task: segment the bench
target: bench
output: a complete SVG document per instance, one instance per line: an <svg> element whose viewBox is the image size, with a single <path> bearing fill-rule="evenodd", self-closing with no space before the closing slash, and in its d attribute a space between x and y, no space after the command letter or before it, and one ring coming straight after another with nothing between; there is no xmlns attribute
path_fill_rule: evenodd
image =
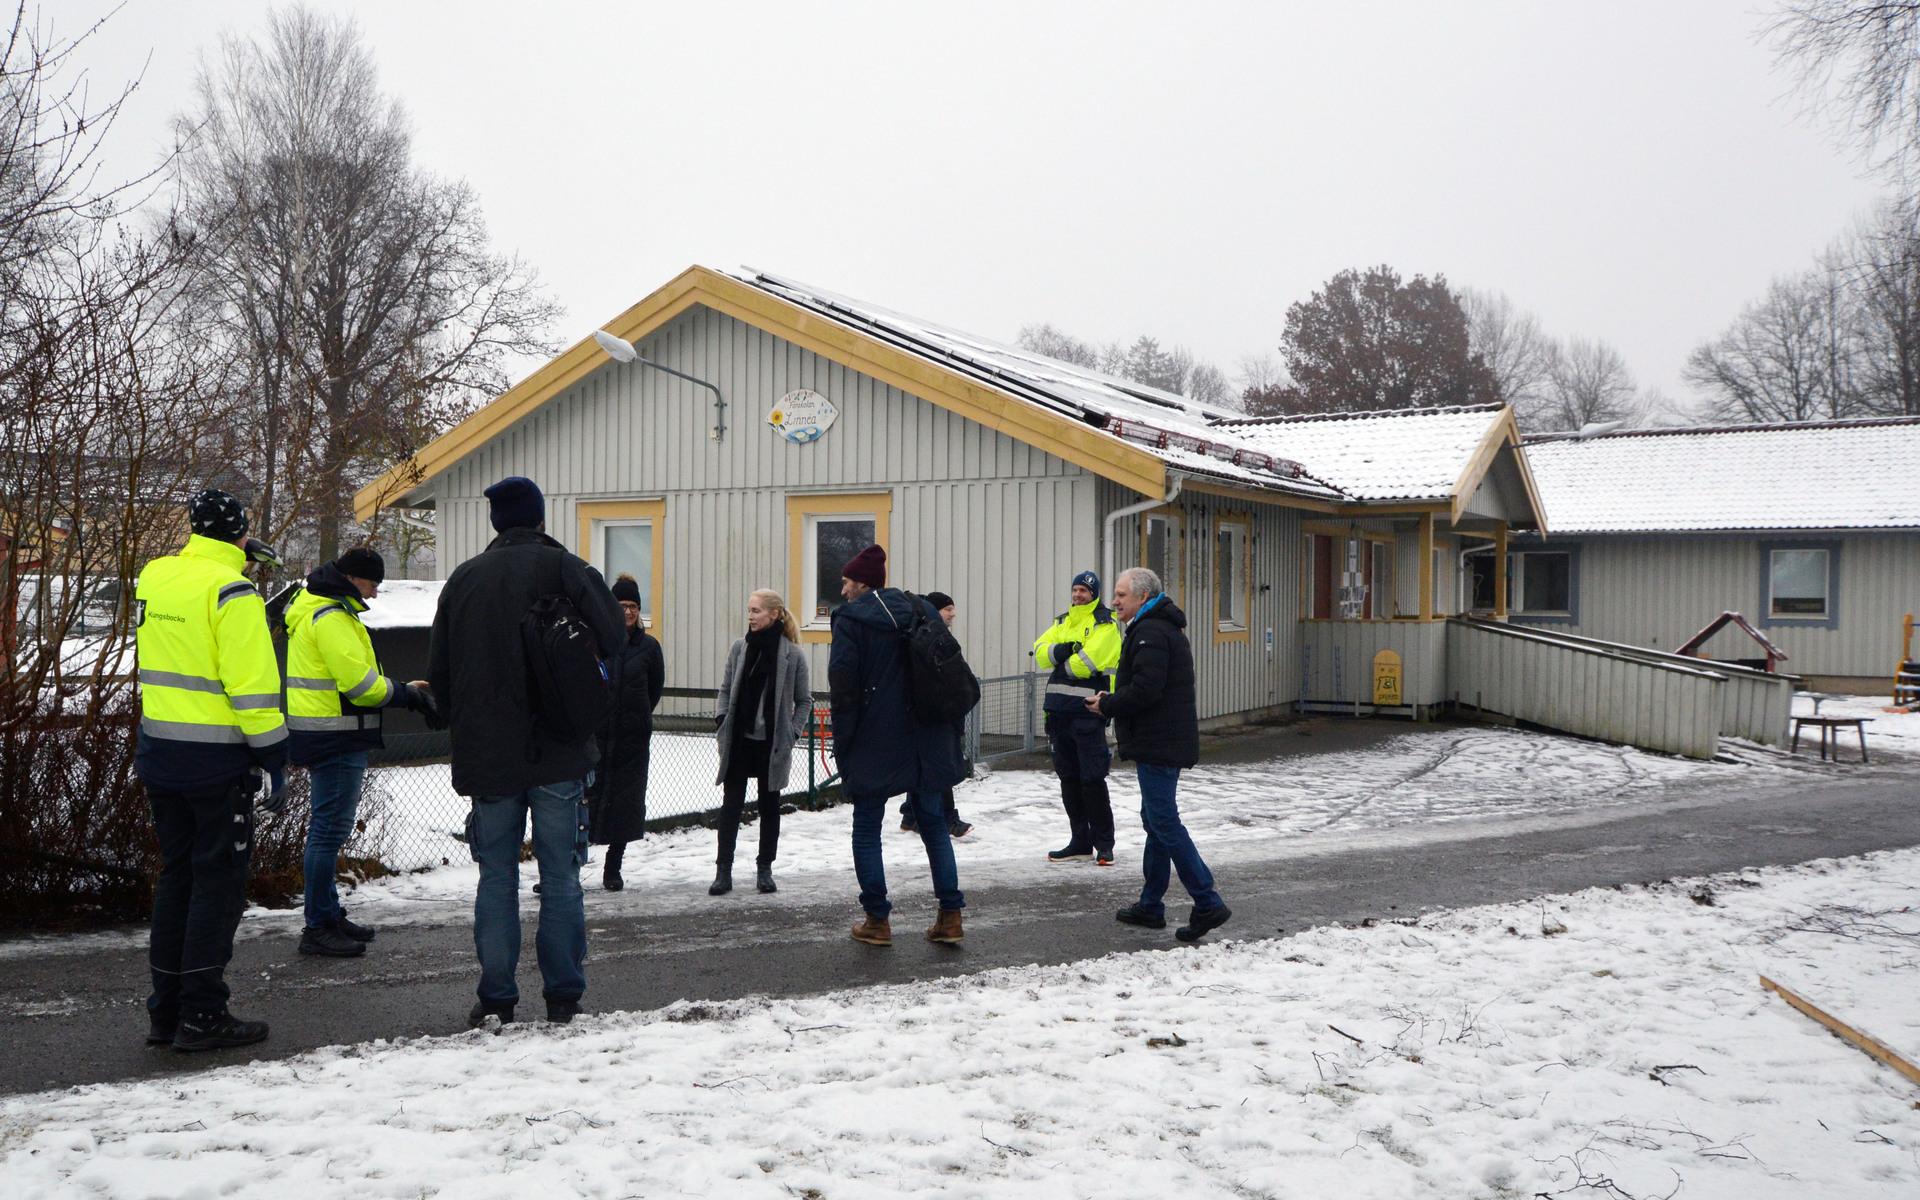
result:
<svg viewBox="0 0 1920 1200"><path fill-rule="evenodd" d="M1858 737L1862 763L1868 762L1864 725L1874 718L1859 717L1807 715L1793 717L1793 727L1790 753L1796 753L1802 729L1808 726L1815 726L1819 732L1820 757L1824 761L1831 757L1838 761L1838 740L1837 731L1843 728L1852 728Z"/></svg>

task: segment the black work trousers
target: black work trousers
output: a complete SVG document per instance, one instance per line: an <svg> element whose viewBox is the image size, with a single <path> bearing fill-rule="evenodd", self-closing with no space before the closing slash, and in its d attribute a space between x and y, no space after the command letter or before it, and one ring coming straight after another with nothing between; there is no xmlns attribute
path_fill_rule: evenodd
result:
<svg viewBox="0 0 1920 1200"><path fill-rule="evenodd" d="M739 737L730 748L728 767L723 783L723 803L720 817L717 864L731 867L749 783L757 784L759 841L757 866L769 866L776 860L781 818L781 796L768 780L770 745L768 741Z"/></svg>
<svg viewBox="0 0 1920 1200"><path fill-rule="evenodd" d="M232 955L234 935L245 904L245 890L254 830L248 775L215 792L179 793L147 788L162 864L155 890L150 939L150 967L153 989L148 1001L149 1013L159 1021L226 1013L230 993L223 974Z"/></svg>

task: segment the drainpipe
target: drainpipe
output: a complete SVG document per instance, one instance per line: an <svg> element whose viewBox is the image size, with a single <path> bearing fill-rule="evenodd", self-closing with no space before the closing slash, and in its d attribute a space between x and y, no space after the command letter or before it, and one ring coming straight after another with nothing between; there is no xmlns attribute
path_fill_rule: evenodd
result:
<svg viewBox="0 0 1920 1200"><path fill-rule="evenodd" d="M1113 511L1106 517L1103 541L1103 580L1109 591L1116 581L1115 548L1115 535L1118 522L1123 519L1173 502L1180 494L1184 480L1182 476L1174 475L1165 497L1161 499L1148 499Z"/></svg>

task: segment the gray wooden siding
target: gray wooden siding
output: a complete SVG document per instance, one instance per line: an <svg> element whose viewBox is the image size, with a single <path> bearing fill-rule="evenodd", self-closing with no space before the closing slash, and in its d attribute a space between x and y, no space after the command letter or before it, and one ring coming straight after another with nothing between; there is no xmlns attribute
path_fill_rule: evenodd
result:
<svg viewBox="0 0 1920 1200"><path fill-rule="evenodd" d="M1446 699L1446 624L1442 622L1352 621L1309 621L1299 624L1300 658L1298 689L1302 703L1358 705L1369 709L1373 702L1372 662L1381 650L1393 650L1402 660L1403 704L1410 706L1433 706Z"/></svg>
<svg viewBox="0 0 1920 1200"><path fill-rule="evenodd" d="M1185 578L1173 587L1177 601L1189 619L1188 634L1194 651L1199 716L1204 719L1294 703L1298 699L1297 632L1301 562L1301 512L1196 493L1184 493L1175 501L1185 524ZM1214 548L1218 519L1223 513L1252 517L1253 531L1249 636L1245 641L1215 643ZM1123 518L1117 525L1116 570L1140 564L1140 517ZM1143 500L1139 494L1106 481L1099 482L1097 527L1103 531L1105 514ZM1103 582L1110 594L1113 581Z"/></svg>
<svg viewBox="0 0 1920 1200"><path fill-rule="evenodd" d="M1559 639L1552 633L1456 619L1447 623L1446 650L1448 685L1453 703L1576 734L1694 758L1712 758L1719 748L1722 676L1706 669L1638 659Z"/></svg>
<svg viewBox="0 0 1920 1200"><path fill-rule="evenodd" d="M1739 611L1760 624L1766 600L1761 591L1761 544L1770 541L1836 541L1841 549L1835 596L1837 620L1832 629L1781 621L1764 630L1791 657L1782 669L1795 675L1890 677L1900 648L1900 617L1920 607L1920 533L1777 536L1705 536L1684 538L1592 537L1576 539L1582 546L1578 624L1553 627L1571 633L1671 651L1725 610ZM1710 657L1760 658L1760 648L1730 626L1703 648Z"/></svg>
<svg viewBox="0 0 1920 1200"><path fill-rule="evenodd" d="M712 310L694 308L642 343L642 355L714 381L729 401L727 437L713 442L711 393L638 365L603 367L435 479L443 576L492 540L482 489L503 476L522 473L539 483L547 495L549 532L577 551L577 501L664 498L664 579L658 580L669 685L695 687L717 685L726 650L743 629L747 594L755 587L774 587L798 604L799 581L789 579L787 496L794 493L891 492L890 582L913 589L948 591L958 602L957 632L978 672L987 676L1025 671L1030 640L1054 617L1076 565L1094 561L1097 544L1094 477L1069 463ZM839 408L838 421L818 443L791 445L764 424L766 414L786 391L804 387L821 392ZM809 648L816 687L825 690L826 645Z"/></svg>

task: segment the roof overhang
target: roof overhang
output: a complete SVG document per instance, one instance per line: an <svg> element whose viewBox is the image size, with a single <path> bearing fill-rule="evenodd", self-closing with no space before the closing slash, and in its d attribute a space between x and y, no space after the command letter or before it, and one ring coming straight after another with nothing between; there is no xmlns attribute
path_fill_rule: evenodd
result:
<svg viewBox="0 0 1920 1200"><path fill-rule="evenodd" d="M1503 448L1509 448L1524 491L1526 503L1531 512L1533 528L1544 535L1547 531L1546 511L1524 453L1521 435L1512 406L1501 410L1455 484L1452 492L1450 518L1456 525L1462 518L1466 510Z"/></svg>
<svg viewBox="0 0 1920 1200"><path fill-rule="evenodd" d="M605 331L631 342L639 342L697 304L730 316L1146 495L1164 495L1168 467L1148 450L1032 404L721 273L695 265L606 324ZM382 507L423 500L422 486L610 361L591 336L580 340L518 384L355 493L355 518L364 522Z"/></svg>

